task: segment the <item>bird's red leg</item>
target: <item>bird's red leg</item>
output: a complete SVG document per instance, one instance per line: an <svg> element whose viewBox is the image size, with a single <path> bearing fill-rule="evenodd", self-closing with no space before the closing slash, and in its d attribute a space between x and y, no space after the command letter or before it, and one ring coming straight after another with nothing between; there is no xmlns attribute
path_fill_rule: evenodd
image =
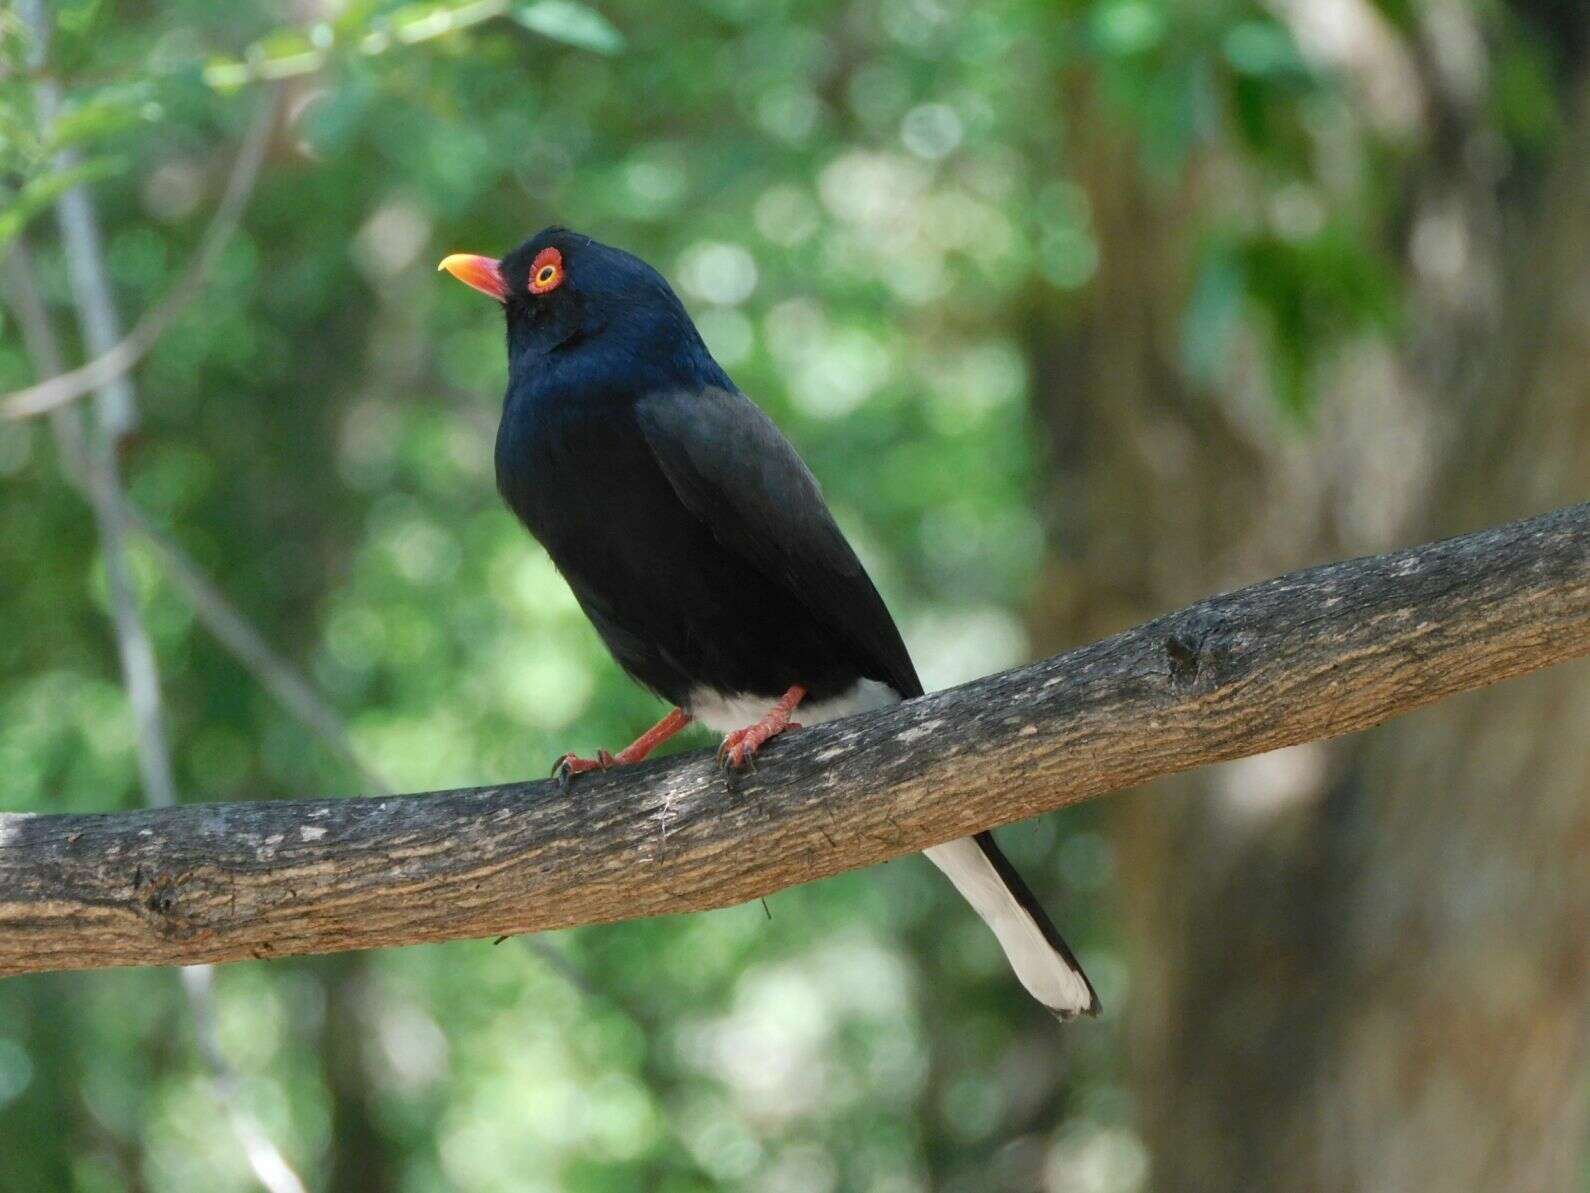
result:
<svg viewBox="0 0 1590 1193"><path fill-rule="evenodd" d="M797 729L801 726L791 720L793 712L807 694L805 686L793 685L765 716L751 726L731 732L724 739L718 751L719 761L737 768L749 762L767 741L788 729Z"/></svg>
<svg viewBox="0 0 1590 1193"><path fill-rule="evenodd" d="M638 762L646 758L651 751L671 738L690 724L693 717L676 707L670 713L615 756L612 760L619 765Z"/></svg>
<svg viewBox="0 0 1590 1193"><path fill-rule="evenodd" d="M573 775L612 766L639 762L648 756L650 752L688 726L693 717L676 707L664 718L616 755L600 750L595 759L584 759L572 753L564 755L554 767L554 774L566 778Z"/></svg>

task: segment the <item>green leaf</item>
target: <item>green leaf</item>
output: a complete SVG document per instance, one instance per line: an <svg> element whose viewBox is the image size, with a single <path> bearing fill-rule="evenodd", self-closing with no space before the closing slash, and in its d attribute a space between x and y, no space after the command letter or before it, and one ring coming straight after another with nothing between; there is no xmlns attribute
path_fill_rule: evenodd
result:
<svg viewBox="0 0 1590 1193"><path fill-rule="evenodd" d="M51 204L62 194L77 184L93 182L120 172L124 164L120 158L100 157L81 162L71 167L35 177L19 190L0 214L0 250L8 245L34 217Z"/></svg>
<svg viewBox="0 0 1590 1193"><path fill-rule="evenodd" d="M625 47L624 35L596 10L572 0L539 0L535 3L515 10L514 17L525 27L547 38L602 54L616 54Z"/></svg>
<svg viewBox="0 0 1590 1193"><path fill-rule="evenodd" d="M234 91L248 84L252 79L253 75L248 65L238 60L222 57L215 57L205 64L202 70L202 77L205 83L216 91L223 92Z"/></svg>
<svg viewBox="0 0 1590 1193"><path fill-rule="evenodd" d="M1220 379L1221 369L1228 363L1243 303L1245 282L1242 263L1230 244L1218 244L1208 250L1183 314L1181 332L1183 365L1191 376L1203 384L1214 384Z"/></svg>
<svg viewBox="0 0 1590 1193"><path fill-rule="evenodd" d="M1251 20L1239 23L1229 30L1223 39L1223 51L1227 61L1238 73L1255 76L1272 76L1306 73L1306 65L1289 31L1278 23L1271 21Z"/></svg>
<svg viewBox="0 0 1590 1193"><path fill-rule="evenodd" d="M1097 46L1106 54L1120 56L1141 54L1158 46L1166 34L1166 13L1162 7L1139 0L1114 0L1097 8L1091 15L1091 30Z"/></svg>
<svg viewBox="0 0 1590 1193"><path fill-rule="evenodd" d="M49 151L84 144L95 139L111 135L132 126L159 116L159 108L152 99L153 89L147 82L132 85L107 88L91 98L73 105L58 115L48 129L45 143Z"/></svg>
<svg viewBox="0 0 1590 1193"><path fill-rule="evenodd" d="M1499 50L1493 72L1491 98L1498 122L1509 137L1527 148L1538 150L1546 149L1561 130L1564 114L1557 97L1550 64L1539 46L1524 43Z"/></svg>

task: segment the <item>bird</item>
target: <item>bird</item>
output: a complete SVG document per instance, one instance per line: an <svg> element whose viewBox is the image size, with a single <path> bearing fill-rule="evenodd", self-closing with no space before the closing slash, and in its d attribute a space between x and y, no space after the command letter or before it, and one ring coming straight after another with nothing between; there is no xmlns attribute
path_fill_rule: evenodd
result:
<svg viewBox="0 0 1590 1193"><path fill-rule="evenodd" d="M739 389L713 357L683 303L661 273L633 254L556 225L542 230L500 258L455 252L438 267L501 304L506 320L507 386L494 451L497 486L508 507L549 555L612 656L625 673L673 707L658 723L617 754L563 755L553 770L565 783L582 773L637 762L694 721L724 735L718 756L726 767L743 768L779 733L921 696L924 688L888 607L830 512L814 475L770 417ZM988 831L924 851L992 930L1024 988L1061 1020L1099 1013L1099 999L1074 954Z"/></svg>

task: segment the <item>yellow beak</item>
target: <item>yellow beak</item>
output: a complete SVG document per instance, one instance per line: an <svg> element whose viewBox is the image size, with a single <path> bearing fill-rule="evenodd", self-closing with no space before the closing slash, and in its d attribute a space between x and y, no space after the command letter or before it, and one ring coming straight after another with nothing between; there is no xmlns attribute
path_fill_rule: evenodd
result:
<svg viewBox="0 0 1590 1193"><path fill-rule="evenodd" d="M445 257L439 264L438 269L446 271L465 284L502 302L506 301L508 290L500 275L498 260L473 254L456 253Z"/></svg>

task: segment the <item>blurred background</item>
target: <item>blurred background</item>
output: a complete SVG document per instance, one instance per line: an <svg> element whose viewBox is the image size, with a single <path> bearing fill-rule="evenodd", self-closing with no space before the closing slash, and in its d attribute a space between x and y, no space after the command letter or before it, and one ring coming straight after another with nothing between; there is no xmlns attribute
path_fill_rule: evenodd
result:
<svg viewBox="0 0 1590 1193"><path fill-rule="evenodd" d="M490 453L505 372L499 313L433 269L446 251L500 252L554 221L636 250L676 283L718 359L799 444L896 613L929 688L1053 653L1235 584L1531 514L1590 496L1590 24L1580 0L689 0L391 5L377 0L22 0L0 13L0 390L16 390L95 355L154 311L137 368L51 416L0 420L0 807L35 812L452 787L537 777L561 751L619 746L661 712L610 663L550 565L497 502ZM1261 756L1010 828L1001 837L1096 978L1106 1016L1061 1029L1019 989L990 935L925 862L912 858L717 913L515 939L202 969L41 975L0 983L0 1188L9 1191L810 1191L1586 1190L1590 1108L1590 671L1582 662L1452 701L1362 736Z"/></svg>

